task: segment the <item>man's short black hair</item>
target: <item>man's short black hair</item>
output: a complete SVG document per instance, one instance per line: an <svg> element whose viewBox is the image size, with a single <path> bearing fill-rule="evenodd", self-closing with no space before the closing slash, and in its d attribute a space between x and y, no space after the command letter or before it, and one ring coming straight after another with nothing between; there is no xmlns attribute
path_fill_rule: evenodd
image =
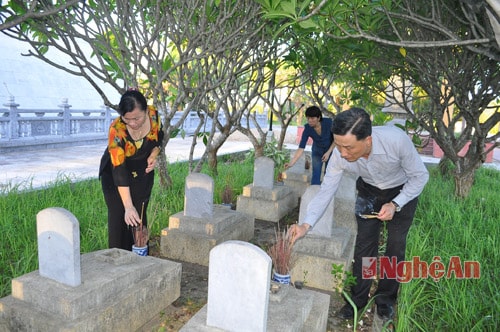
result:
<svg viewBox="0 0 500 332"><path fill-rule="evenodd" d="M364 139L369 136L371 136L372 130L372 125L371 121L370 116L364 109L360 108L352 108L338 114L335 118L333 125L333 134L336 135L343 136L350 133L355 136L358 141Z"/></svg>

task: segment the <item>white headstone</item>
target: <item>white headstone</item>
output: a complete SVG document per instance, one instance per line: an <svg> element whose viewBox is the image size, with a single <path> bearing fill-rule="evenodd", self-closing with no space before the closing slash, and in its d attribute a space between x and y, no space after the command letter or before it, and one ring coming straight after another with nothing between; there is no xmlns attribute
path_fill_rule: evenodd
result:
<svg viewBox="0 0 500 332"><path fill-rule="evenodd" d="M265 157L256 158L254 165L254 170L253 185L256 187L262 187L272 189L274 185L274 162L271 158Z"/></svg>
<svg viewBox="0 0 500 332"><path fill-rule="evenodd" d="M308 233L325 237L331 237L333 233L332 232L335 221L334 220L334 199L332 199L328 205L325 211L319 220ZM301 199L299 214L299 225L305 222L305 217L308 205L315 196L320 189L321 185L312 185L308 186Z"/></svg>
<svg viewBox="0 0 500 332"><path fill-rule="evenodd" d="M80 253L80 241L79 222L73 214L62 208L48 208L41 211L37 214L37 232L38 246L39 272L41 276L49 278L64 284L75 287L81 284Z"/></svg>
<svg viewBox="0 0 500 332"><path fill-rule="evenodd" d="M200 218L212 218L213 214L214 181L210 176L200 173L191 173L186 177L185 190L184 213L185 216Z"/></svg>
<svg viewBox="0 0 500 332"><path fill-rule="evenodd" d="M207 325L229 331L251 332L260 331L266 331L271 274L271 258L260 248L250 243L241 241L227 241L216 246L210 251L209 266L207 316Z"/></svg>
<svg viewBox="0 0 500 332"><path fill-rule="evenodd" d="M305 172L306 157L306 153L304 151L294 165L287 170L287 172L294 173L298 173L300 174ZM295 152L290 151L291 156L290 159L292 159Z"/></svg>

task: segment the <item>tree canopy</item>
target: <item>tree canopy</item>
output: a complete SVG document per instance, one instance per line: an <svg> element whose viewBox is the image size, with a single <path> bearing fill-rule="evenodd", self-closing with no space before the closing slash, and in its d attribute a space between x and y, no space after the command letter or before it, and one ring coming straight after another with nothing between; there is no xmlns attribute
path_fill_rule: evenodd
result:
<svg viewBox="0 0 500 332"><path fill-rule="evenodd" d="M100 93L106 105L116 108L115 101L109 100L102 88L103 83L109 84L121 94L129 87L140 87L162 112L167 132L166 146L169 136L177 134L181 125L191 110L196 110L202 119L200 129L207 117L216 118L220 107L231 105L231 109L223 109L230 124L239 124L246 108L247 100L238 109L229 99L234 97L233 91L239 91L246 84L253 90L263 76L256 74L266 63L266 57L276 53L268 51L276 47L271 38L271 34L259 15L260 6L253 0L232 1L228 0L190 0L173 2L157 1L129 1L120 0L111 2L101 1L81 1L70 7L59 6L60 10L49 16L28 18L17 25L7 28L3 32L11 37L30 44L32 48L28 54L71 74L83 77ZM214 156L222 142L215 142L213 133L206 141L208 155ZM56 49L68 56L67 63L56 63L50 56L49 49ZM225 137L235 129L221 130ZM215 126L220 130L223 126L215 121ZM181 118L175 117L178 111L182 112ZM215 101L218 107L209 107ZM192 142L196 145L196 134Z"/></svg>
<svg viewBox="0 0 500 332"><path fill-rule="evenodd" d="M357 91L363 91L363 86L368 88L372 94L383 92L387 84L391 84L391 77L398 76L403 78L401 82L409 81L414 88L423 90L422 94L405 95L406 86L391 85L405 98L399 101L399 106L407 111L408 116L413 124L406 127L417 127L429 133L444 151L445 159L453 162L457 196L466 196L472 185L475 171L484 162L486 153L498 145L499 132L492 135L500 120L500 64L500 48L495 35L500 21L494 1L443 0L423 1L402 0L398 1L371 1L365 0L343 1L284 1L258 0L263 6L265 12L264 17L281 22L282 27L278 34L293 30L298 40L303 41L301 60L303 64L314 63L315 68L337 64L331 71L352 83ZM320 48L329 50L330 57L320 56L315 43L308 43L312 35L321 40ZM471 147L465 156L460 156L459 152L470 141ZM463 130L457 134L455 128L458 123L462 124ZM410 103L421 106L415 110L409 107ZM488 141L493 144L485 150L485 145Z"/></svg>
<svg viewBox="0 0 500 332"><path fill-rule="evenodd" d="M312 0L186 0L173 2L116 0L111 2L95 1L10 1L0 8L0 27L5 34L30 44L32 48L29 54L73 75L81 76L91 83L107 105L114 106L101 88L104 81L121 93L128 87L141 86L163 113L168 137L179 132L181 124L190 110L196 110L200 117L200 132L207 147L206 155L215 168L217 149L234 130L244 131L258 151L262 151L266 131L259 127L256 135L247 125L252 122L252 112L259 99L276 116L285 130L300 105L301 93L335 114L347 105L358 104L371 111L377 123L387 118L380 115L381 97L393 77L400 77L419 93L406 96L407 86L395 86L405 96L399 105L408 112L408 127L426 130L444 150L446 160L453 162L457 196L465 196L472 185L474 172L485 160L485 142L498 146L499 133L490 134L499 122L500 7L495 0L434 0L428 1ZM56 49L68 55L67 63L55 63L48 49ZM213 126L207 131L201 128L208 117L213 119ZM471 147L464 157L457 154L469 141ZM276 74L287 68L294 68L290 75ZM288 96L284 99L277 96L283 87ZM218 121L220 111L225 115L226 123ZM460 123L463 129L458 135L454 128ZM174 115L182 110L181 118L174 122ZM335 93L332 86L341 87Z"/></svg>

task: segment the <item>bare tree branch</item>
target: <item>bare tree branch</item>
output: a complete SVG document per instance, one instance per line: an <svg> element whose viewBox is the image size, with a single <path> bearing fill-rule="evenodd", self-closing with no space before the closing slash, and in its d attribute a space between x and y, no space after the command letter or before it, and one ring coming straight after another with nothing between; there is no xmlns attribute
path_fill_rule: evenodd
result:
<svg viewBox="0 0 500 332"><path fill-rule="evenodd" d="M77 4L80 0L70 0L66 1L61 1L61 4L55 5L50 5L45 1L30 1L30 7L26 8L26 13L18 14L12 10L6 9L4 11L0 11L0 19L2 22L0 25L0 31L6 30L16 26L22 23L31 19L39 19L51 16ZM11 1L21 7L26 7L26 2L24 1Z"/></svg>

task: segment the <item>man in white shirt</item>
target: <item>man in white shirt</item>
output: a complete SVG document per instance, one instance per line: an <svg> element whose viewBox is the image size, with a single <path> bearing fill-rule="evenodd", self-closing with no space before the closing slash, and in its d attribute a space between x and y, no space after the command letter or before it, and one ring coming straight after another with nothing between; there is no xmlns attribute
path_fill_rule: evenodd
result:
<svg viewBox="0 0 500 332"><path fill-rule="evenodd" d="M377 257L380 229L385 221L388 234L385 256L397 258L397 262L405 261L406 237L413 220L419 196L428 180L428 172L409 137L399 128L392 126L372 127L369 114L361 108L352 108L337 115L334 121L333 131L336 147L333 152L320 190L310 203L303 223L291 227L290 232L293 236L294 241L304 236L316 223L322 215L337 190L344 170L358 176L356 186L357 194L355 212L358 228L354 253L353 274L356 278L356 284L351 287L351 297L359 310L367 305L372 279L362 277L362 257ZM394 312L393 307L396 301L399 283L396 279L382 278L379 282L376 294L377 314L383 319L392 319ZM341 318L350 319L354 316L354 310L348 302L338 313ZM362 218L368 214L375 214L376 218Z"/></svg>

